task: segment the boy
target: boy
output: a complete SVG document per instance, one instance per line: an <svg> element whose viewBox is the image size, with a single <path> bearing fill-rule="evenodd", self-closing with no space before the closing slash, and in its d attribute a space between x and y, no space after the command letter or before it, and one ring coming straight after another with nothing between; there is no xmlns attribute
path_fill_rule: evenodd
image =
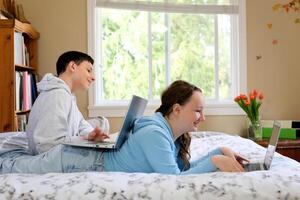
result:
<svg viewBox="0 0 300 200"><path fill-rule="evenodd" d="M74 92L83 89L87 90L95 78L92 72L94 60L90 56L84 53L76 51L69 51L62 54L58 59L56 65L57 77L51 74L46 74L41 81L37 84L38 90L40 93L31 110L27 127L26 132L29 142L29 150L33 155L42 153L47 151L54 146L63 142L67 138L73 136L83 136L85 139L99 141L110 137L97 126L94 130L92 127L87 121L85 121L77 106Z"/></svg>

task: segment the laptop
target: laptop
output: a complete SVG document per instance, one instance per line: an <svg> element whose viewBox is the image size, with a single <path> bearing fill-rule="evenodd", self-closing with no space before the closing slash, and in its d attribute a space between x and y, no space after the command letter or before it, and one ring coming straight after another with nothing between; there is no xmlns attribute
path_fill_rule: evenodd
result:
<svg viewBox="0 0 300 200"><path fill-rule="evenodd" d="M62 144L81 147L102 148L107 149L119 149L129 136L132 130L132 128L134 121L142 116L146 107L148 101L145 99L138 96L133 95L133 96L130 103L125 117L123 123L122 127L120 131L112 134L109 134L110 138L106 139L103 141L98 142L85 140L78 136L73 137L69 138L69 141L66 141Z"/></svg>
<svg viewBox="0 0 300 200"><path fill-rule="evenodd" d="M273 158L277 145L281 127L281 125L278 121L274 121L272 132L266 152L265 158L263 163L251 163L244 165L244 167L245 171L249 172L249 171L268 170L269 170L272 162Z"/></svg>

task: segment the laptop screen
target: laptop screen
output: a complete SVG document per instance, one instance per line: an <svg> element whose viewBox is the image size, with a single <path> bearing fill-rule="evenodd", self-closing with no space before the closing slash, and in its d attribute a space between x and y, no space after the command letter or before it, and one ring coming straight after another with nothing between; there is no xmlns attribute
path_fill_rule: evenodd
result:
<svg viewBox="0 0 300 200"><path fill-rule="evenodd" d="M132 128L134 121L142 116L146 107L148 101L145 99L141 97L134 95L133 96L131 101L126 115L121 129L117 140L116 143L116 148L120 148L122 145L127 139L128 138Z"/></svg>
<svg viewBox="0 0 300 200"><path fill-rule="evenodd" d="M280 132L281 124L279 122L275 121L274 120L273 130L272 128L272 133L267 150L265 157L264 164L267 169L269 169L271 165L272 160L275 152L279 136Z"/></svg>

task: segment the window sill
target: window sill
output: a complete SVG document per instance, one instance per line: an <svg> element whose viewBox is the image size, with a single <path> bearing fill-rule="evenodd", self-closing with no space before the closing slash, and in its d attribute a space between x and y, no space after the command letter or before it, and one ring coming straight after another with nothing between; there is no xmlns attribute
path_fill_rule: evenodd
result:
<svg viewBox="0 0 300 200"><path fill-rule="evenodd" d="M105 116L106 117L124 117L128 108L128 102L117 102L113 103L107 103L100 105L94 106L90 106L88 107L89 117ZM207 103L205 107L204 112L206 116L211 116L218 115L216 116L229 115L245 115L245 113L235 104L231 102L225 102L223 103ZM144 115L148 116L152 115L159 106L161 104L158 102L149 102L146 109L144 113Z"/></svg>

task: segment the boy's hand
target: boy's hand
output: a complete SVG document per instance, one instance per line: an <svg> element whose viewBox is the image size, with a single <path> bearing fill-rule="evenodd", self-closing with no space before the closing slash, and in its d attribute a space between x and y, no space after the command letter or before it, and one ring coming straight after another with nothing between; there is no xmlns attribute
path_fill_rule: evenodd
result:
<svg viewBox="0 0 300 200"><path fill-rule="evenodd" d="M94 130L87 135L87 140L96 141L96 142L99 141L103 141L105 139L109 138L109 135L105 133L98 127L97 126Z"/></svg>

